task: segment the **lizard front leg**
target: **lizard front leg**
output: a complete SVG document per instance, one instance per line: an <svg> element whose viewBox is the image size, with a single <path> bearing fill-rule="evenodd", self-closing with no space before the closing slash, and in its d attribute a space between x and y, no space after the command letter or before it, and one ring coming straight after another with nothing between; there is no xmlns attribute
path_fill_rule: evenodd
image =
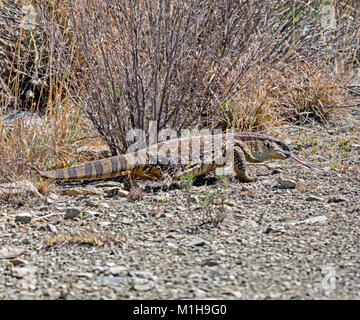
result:
<svg viewBox="0 0 360 320"><path fill-rule="evenodd" d="M235 148L234 146L234 169L237 175L237 179L240 181L245 182L253 182L257 180L257 178L249 176L246 171L246 159L243 151L240 147L236 146Z"/></svg>

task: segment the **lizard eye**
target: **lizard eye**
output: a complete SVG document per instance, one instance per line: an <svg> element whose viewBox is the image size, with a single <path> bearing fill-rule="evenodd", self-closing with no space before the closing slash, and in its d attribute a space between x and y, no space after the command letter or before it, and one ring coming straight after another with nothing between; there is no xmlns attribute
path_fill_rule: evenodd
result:
<svg viewBox="0 0 360 320"><path fill-rule="evenodd" d="M266 147L270 149L271 145L270 142L267 142L266 145Z"/></svg>

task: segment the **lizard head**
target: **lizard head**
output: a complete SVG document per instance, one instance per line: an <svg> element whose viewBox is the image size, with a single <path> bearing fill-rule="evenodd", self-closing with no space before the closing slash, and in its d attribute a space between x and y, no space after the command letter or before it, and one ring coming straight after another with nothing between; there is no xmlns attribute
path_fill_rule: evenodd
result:
<svg viewBox="0 0 360 320"><path fill-rule="evenodd" d="M300 164L308 168L312 168L311 166L303 162L294 156L291 151L288 145L279 140L273 139L267 139L258 142L261 144L256 147L252 151L255 157L261 159L264 161L272 159L279 159L279 160L291 158Z"/></svg>

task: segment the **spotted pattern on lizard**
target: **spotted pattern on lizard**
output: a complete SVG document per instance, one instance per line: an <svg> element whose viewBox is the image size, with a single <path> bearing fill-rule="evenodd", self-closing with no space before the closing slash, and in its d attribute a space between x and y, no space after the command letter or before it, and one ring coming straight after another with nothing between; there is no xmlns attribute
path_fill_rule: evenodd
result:
<svg viewBox="0 0 360 320"><path fill-rule="evenodd" d="M290 158L307 167L312 167L298 159L292 154L288 145L283 142L272 137L261 134L242 132L244 133L195 136L163 141L144 149L134 152L90 162L67 168L50 171L38 171L42 177L55 180L69 181L94 180L119 177L126 172L139 175L150 173L162 178L166 172L171 174L172 178L177 179L186 174L190 173L194 176L202 175L219 168L232 164L239 181L250 182L257 180L246 173L246 163L260 163L272 159L282 160Z"/></svg>

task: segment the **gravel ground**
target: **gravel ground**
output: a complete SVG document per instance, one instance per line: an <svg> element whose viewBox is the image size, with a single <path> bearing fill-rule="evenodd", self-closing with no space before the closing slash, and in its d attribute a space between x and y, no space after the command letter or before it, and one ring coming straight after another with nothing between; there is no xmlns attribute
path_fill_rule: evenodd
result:
<svg viewBox="0 0 360 320"><path fill-rule="evenodd" d="M113 181L83 185L57 186L75 195L52 193L42 200L30 201L11 199L0 207L0 299L258 299L360 299L360 109L353 109L351 116L341 121L330 121L327 125L285 126L278 129L282 136L287 138L297 156L315 167L312 171L289 160L269 163L270 168L259 166L249 168L253 174L259 177L259 181L249 184L209 180L205 185L199 180L200 185L163 192L126 195ZM154 183L148 183L147 189L155 191ZM295 188L283 188L293 183L297 183Z"/></svg>

